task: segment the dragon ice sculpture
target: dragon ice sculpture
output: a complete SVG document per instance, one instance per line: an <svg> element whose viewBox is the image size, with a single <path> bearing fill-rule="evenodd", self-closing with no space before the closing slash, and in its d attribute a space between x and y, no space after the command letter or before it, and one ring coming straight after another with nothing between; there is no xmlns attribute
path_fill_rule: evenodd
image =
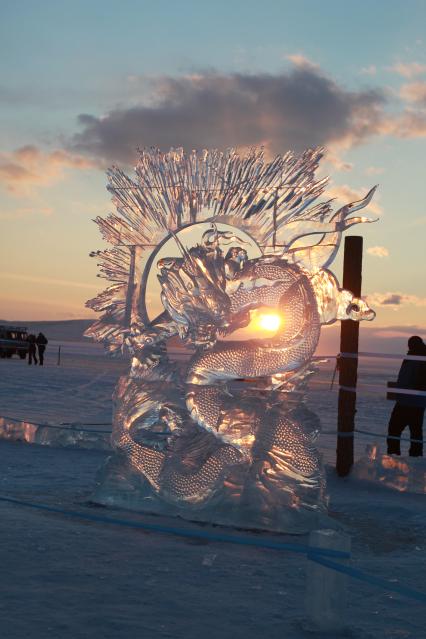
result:
<svg viewBox="0 0 426 639"><path fill-rule="evenodd" d="M267 164L258 149L241 158L234 152L205 151L187 156L180 150L140 152L136 183L115 168L108 173L117 213L96 222L113 247L99 253L102 274L114 283L87 305L104 315L85 334L106 343L110 352L129 352L131 359L130 373L120 379L116 390L112 440L125 473L139 481L140 507L221 522L280 530L294 530L325 509L325 483L320 457L314 445L319 429L317 417L304 405L304 395L322 325L341 319L372 320L375 315L364 300L341 288L328 268L337 253L343 231L356 223L375 221L353 215L370 203L375 187L360 201L348 204L332 214L330 201L314 203L326 188L327 178L316 181L314 175L323 150L308 150L299 158L289 153ZM253 316L263 309L273 309L282 321L274 334L261 338L230 340L234 332L249 325ZM147 285L151 269L157 267L163 311L151 320L147 303ZM185 363L173 361L167 347L174 336L190 349L191 357ZM175 255L158 258L158 252L171 239ZM198 232L199 239L188 246L188 239L190 230ZM307 246L306 238L311 235L318 241Z"/></svg>

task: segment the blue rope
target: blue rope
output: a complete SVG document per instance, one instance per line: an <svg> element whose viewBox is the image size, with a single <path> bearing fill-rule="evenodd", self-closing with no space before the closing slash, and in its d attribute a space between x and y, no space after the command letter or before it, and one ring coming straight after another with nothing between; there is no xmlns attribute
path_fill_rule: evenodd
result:
<svg viewBox="0 0 426 639"><path fill-rule="evenodd" d="M370 432L358 429L355 429L355 431L361 434L378 437L384 439L399 440L403 442L405 442L418 443L423 444L423 440L414 439L388 435L374 433L370 433Z"/></svg>
<svg viewBox="0 0 426 639"><path fill-rule="evenodd" d="M137 529L188 538L202 539L211 541L257 547L274 550L287 551L303 554L310 553L338 558L350 558L350 553L331 549L312 547L302 544L278 542L271 540L259 540L247 537L237 536L198 530L192 530L134 521L123 519L119 519L79 512L70 511L50 506L28 502L8 497L0 496L0 501L26 507L64 515L73 518Z"/></svg>
<svg viewBox="0 0 426 639"><path fill-rule="evenodd" d="M309 546L301 544L294 544L277 542L270 540L260 540L238 536L212 533L200 530L195 531L186 529L113 518L85 513L70 511L42 504L37 504L8 497L0 496L0 501L26 507L98 523L103 523L171 535L185 538L200 539L217 542L225 543L306 554L307 558L328 568L347 575L353 578L426 604L426 594L408 587L397 585L381 578L369 575L358 569L337 563L326 557L330 557L346 559L350 558L350 553L331 549Z"/></svg>
<svg viewBox="0 0 426 639"><path fill-rule="evenodd" d="M397 593L409 598L414 599L423 603L426 603L426 593L421 592L401 585L397 585L379 577L377 577L367 574L360 570L349 566L343 565L329 559L322 557L315 553L308 553L308 559L338 572L348 575L353 578L370 584L389 591Z"/></svg>
<svg viewBox="0 0 426 639"><path fill-rule="evenodd" d="M421 602L426 604L426 594L404 586L395 584L375 576L369 575L358 569L335 562L327 557L346 559L350 558L350 553L331 549L309 546L301 544L294 544L278 542L270 540L260 540L238 536L212 533L200 530L192 530L147 523L70 511L42 504L37 504L8 497L0 496L0 501L26 507L62 515L73 518L99 523L103 523L171 535L184 538L199 539L216 542L226 543L305 554L307 558L328 568L347 575L353 578Z"/></svg>

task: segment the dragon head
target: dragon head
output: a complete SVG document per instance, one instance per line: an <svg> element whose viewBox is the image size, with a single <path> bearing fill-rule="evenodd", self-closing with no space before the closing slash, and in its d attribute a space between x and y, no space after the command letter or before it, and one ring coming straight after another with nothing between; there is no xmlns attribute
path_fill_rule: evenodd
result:
<svg viewBox="0 0 426 639"><path fill-rule="evenodd" d="M364 298L356 297L349 291L345 290L341 290L340 292L337 316L337 319L341 320L350 319L354 321L372 321L376 315L375 311L370 308Z"/></svg>
<svg viewBox="0 0 426 639"><path fill-rule="evenodd" d="M310 279L315 292L321 324L330 324L338 320L342 320L351 319L355 321L360 321L365 320L370 321L374 319L376 315L375 311L371 309L363 298L355 297L350 291L339 288L337 280L333 274L326 269L319 269Z"/></svg>

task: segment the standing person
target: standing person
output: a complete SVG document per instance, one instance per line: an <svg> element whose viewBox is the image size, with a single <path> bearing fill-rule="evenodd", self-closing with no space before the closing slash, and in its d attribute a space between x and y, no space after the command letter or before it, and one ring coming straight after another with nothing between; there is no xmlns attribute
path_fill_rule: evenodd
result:
<svg viewBox="0 0 426 639"><path fill-rule="evenodd" d="M39 365L43 367L44 359L44 354L48 341L46 337L45 337L43 333L39 332L38 337L37 335L36 342L38 351L39 359Z"/></svg>
<svg viewBox="0 0 426 639"><path fill-rule="evenodd" d="M36 338L34 334L29 334L27 340L29 344L28 353L28 364L30 365L32 364L32 360L34 360L34 364L38 363L36 355Z"/></svg>
<svg viewBox="0 0 426 639"><path fill-rule="evenodd" d="M424 398L420 396L406 395L401 394L392 411L388 427L387 453L400 455L400 440L389 437L400 437L404 429L408 426L410 430L410 439L419 441L411 441L409 452L409 456L423 456L423 436L422 431L425 408ZM411 390L426 390L426 361L404 360L400 368L396 388ZM408 351L407 355L426 356L426 346L420 336L411 336L408 341Z"/></svg>

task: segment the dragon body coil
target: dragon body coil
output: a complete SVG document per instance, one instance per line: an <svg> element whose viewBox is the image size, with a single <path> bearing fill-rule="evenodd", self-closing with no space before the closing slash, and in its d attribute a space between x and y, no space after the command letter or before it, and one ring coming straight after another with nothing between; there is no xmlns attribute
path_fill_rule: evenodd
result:
<svg viewBox="0 0 426 639"><path fill-rule="evenodd" d="M271 525L280 509L293 506L321 510L324 506L324 482L320 458L314 444L318 424L306 408L301 412L291 393L269 388L272 376L280 376L280 385L285 378L286 389L293 388L291 382L310 362L319 338L320 322L315 293L309 278L300 268L279 259L262 258L249 262L232 278L228 320L231 327L235 316L245 316L258 307L275 308L285 318L281 329L272 338L237 341L218 341L211 347L198 350L181 373L178 392L173 393L161 377L167 355L162 354L155 366L140 373L138 364L133 379L124 379L116 399L119 407L114 419L114 444L125 455L132 467L146 479L157 494L177 507L205 509L220 498L234 505L244 500L258 511L258 525ZM257 382L261 388L250 388L232 386L241 378ZM301 413L307 421L305 425L300 422ZM265 404L265 394L270 396Z"/></svg>

